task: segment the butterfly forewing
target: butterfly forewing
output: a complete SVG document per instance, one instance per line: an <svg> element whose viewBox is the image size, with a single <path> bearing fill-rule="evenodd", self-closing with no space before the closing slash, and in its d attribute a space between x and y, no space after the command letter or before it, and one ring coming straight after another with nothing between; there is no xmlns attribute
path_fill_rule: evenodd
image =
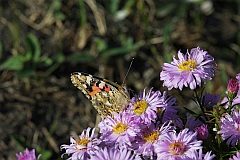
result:
<svg viewBox="0 0 240 160"><path fill-rule="evenodd" d="M74 85L75 86L81 90L92 103L92 104L96 109L100 115L104 118L108 115L112 116L113 111L114 112L118 112L124 109L128 103L129 101L129 96L126 88L108 80L93 76L89 74L77 72L75 72L71 74L71 80Z"/></svg>

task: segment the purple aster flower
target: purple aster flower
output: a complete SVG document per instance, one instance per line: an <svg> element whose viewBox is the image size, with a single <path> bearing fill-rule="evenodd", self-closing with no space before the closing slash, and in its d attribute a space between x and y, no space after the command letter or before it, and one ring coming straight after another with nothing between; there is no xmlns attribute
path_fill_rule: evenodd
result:
<svg viewBox="0 0 240 160"><path fill-rule="evenodd" d="M144 91L139 94L141 95L133 97L130 103L128 110L135 115L140 116L144 124L149 124L156 121L157 115L157 109L163 107L161 96L161 92L159 91L152 91L153 88L151 88L146 94L146 89L144 89Z"/></svg>
<svg viewBox="0 0 240 160"><path fill-rule="evenodd" d="M133 147L138 155L140 155L140 154L144 157L150 157L152 158L157 155L154 152L154 145L164 137L166 133L173 132L174 132L174 128L171 126L169 125L172 123L168 122L170 123L166 123L160 126L158 122L156 126L152 123L147 128L143 129L141 134L138 135L134 144L132 145L135 147Z"/></svg>
<svg viewBox="0 0 240 160"><path fill-rule="evenodd" d="M207 139L209 134L207 127L208 126L204 124L200 126L199 126L194 129L195 132L197 132L197 138L201 140Z"/></svg>
<svg viewBox="0 0 240 160"><path fill-rule="evenodd" d="M231 158L228 159L230 160L239 160L240 158L240 152L237 152L236 155L235 155Z"/></svg>
<svg viewBox="0 0 240 160"><path fill-rule="evenodd" d="M240 103L240 93L239 91L237 95L232 101L231 107L232 106L239 105ZM225 104L224 108L225 107L226 110L229 106L231 104L229 103L229 99L226 97L225 96L221 102L221 104Z"/></svg>
<svg viewBox="0 0 240 160"><path fill-rule="evenodd" d="M220 99L220 95L216 94L212 94L206 93L203 97L203 102L202 102L204 106L204 107L209 108L210 108L217 104Z"/></svg>
<svg viewBox="0 0 240 160"><path fill-rule="evenodd" d="M162 119L162 123L171 122L174 126L179 128L182 129L183 127L183 123L181 119L176 113L167 111L164 113L164 115Z"/></svg>
<svg viewBox="0 0 240 160"><path fill-rule="evenodd" d="M140 127L142 127L142 125L140 122L140 118L135 116L130 113L126 112L121 112L118 114L114 113L114 117L112 117L108 116L99 123L100 133L102 134L100 138L105 144L109 146L113 146L113 145L121 147L126 145L129 147L131 146L131 142L135 139L136 135L140 132Z"/></svg>
<svg viewBox="0 0 240 160"><path fill-rule="evenodd" d="M163 86L167 86L169 91L173 88L179 88L181 91L183 88L183 86L188 87L192 90L196 89L196 85L201 86L202 82L205 83L207 79L211 80L216 70L216 64L213 57L208 54L207 51L200 50L199 46L196 48L191 49L190 53L189 54L188 50L186 54L181 53L179 50L178 55L179 60L178 60L174 57L173 56L173 60L170 65L169 63L164 63L162 72L160 74L160 80L163 80Z"/></svg>
<svg viewBox="0 0 240 160"><path fill-rule="evenodd" d="M161 111L157 110L159 111L157 112L164 113L162 119L162 123L169 122L171 121L174 125L175 126L181 128L183 127L183 125L182 121L178 115L177 115L179 106L178 108L176 101L176 98L174 98L171 96L167 94L168 93L164 91L162 96L161 96L163 107L158 109L162 109Z"/></svg>
<svg viewBox="0 0 240 160"><path fill-rule="evenodd" d="M216 155L215 154L211 154L212 151L208 152L207 152L201 160L213 160L214 159ZM200 149L200 151L201 151L201 150Z"/></svg>
<svg viewBox="0 0 240 160"><path fill-rule="evenodd" d="M181 160L190 159L194 156L196 151L202 148L201 143L203 142L197 140L197 135L196 131L195 133L190 131L187 128L183 130L180 133L170 132L166 134L165 135L159 143L155 145L155 151L157 154L157 159L167 159L177 159Z"/></svg>
<svg viewBox="0 0 240 160"><path fill-rule="evenodd" d="M91 160L135 160L135 156L131 151L126 149L127 148L123 149L113 148L108 148L104 147L106 148L101 149L97 152L96 153L94 156L91 156Z"/></svg>
<svg viewBox="0 0 240 160"><path fill-rule="evenodd" d="M191 131L194 131L195 128L199 126L203 125L203 121L202 123L197 117L193 116L188 113L186 114L187 116L187 121L185 125L185 128L189 128Z"/></svg>
<svg viewBox="0 0 240 160"><path fill-rule="evenodd" d="M166 112L170 112L177 113L178 111L178 107L176 102L176 98L171 97L173 96L168 95L166 91L164 91L161 97L162 105L162 107L158 109L158 113L160 109L160 113Z"/></svg>
<svg viewBox="0 0 240 160"><path fill-rule="evenodd" d="M86 160L90 158L90 155L95 154L93 153L99 149L98 144L101 142L96 138L97 136L98 135L94 133L95 131L95 127L91 132L91 128L89 127L83 131L78 140L76 140L72 137L70 137L70 145L61 145L61 150L65 149L67 151L62 156L66 154L71 156L67 159L70 160L77 160L75 159L82 160Z"/></svg>
<svg viewBox="0 0 240 160"><path fill-rule="evenodd" d="M39 159L41 155L39 155L36 159L35 150L36 149L33 149L29 151L27 147L24 151L24 153L20 152L19 154L16 154L17 160L39 160Z"/></svg>
<svg viewBox="0 0 240 160"><path fill-rule="evenodd" d="M205 154L202 153L202 149L201 149L197 152L198 151L193 152L196 154L192 157L194 160L213 160L216 155L211 153L213 151L208 152Z"/></svg>
<svg viewBox="0 0 240 160"><path fill-rule="evenodd" d="M240 138L240 110L233 110L231 115L230 115L226 113L225 117L222 117L220 121L220 130L216 133L221 134L223 140L227 140L226 144L229 145L234 146L238 144L239 144Z"/></svg>
<svg viewBox="0 0 240 160"><path fill-rule="evenodd" d="M240 80L240 74L239 72L236 76L236 79Z"/></svg>

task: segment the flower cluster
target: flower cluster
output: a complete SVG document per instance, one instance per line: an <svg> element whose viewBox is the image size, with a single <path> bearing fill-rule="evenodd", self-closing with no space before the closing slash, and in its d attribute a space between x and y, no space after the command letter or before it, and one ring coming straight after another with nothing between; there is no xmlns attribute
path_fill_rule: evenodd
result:
<svg viewBox="0 0 240 160"><path fill-rule="evenodd" d="M155 91L151 87L149 91L145 88L139 95L134 95L129 101L124 110L106 117L102 119L98 125L99 130L99 134L95 134L95 128L86 128L78 138L71 137L69 145L61 145L62 155L63 158L67 156L69 160L86 160L90 159L97 160L109 160L113 159L124 160L163 160L167 159L186 160L202 160L223 159L235 160L240 159L240 105L240 72L234 79L230 79L226 87L226 96L220 102L220 95L216 94L204 93L204 85L206 81L212 79L216 70L216 64L213 57L198 47L192 49L185 54L178 52L178 60L174 57L171 63L164 63L163 68L160 74L160 79L169 90L175 88L181 91L186 88L190 88L190 92L195 96L188 100L194 100L197 106L189 107L191 108L177 106L176 98L171 96L165 91ZM185 112L179 112L180 107L185 109ZM29 154L28 150L25 154Z"/></svg>
<svg viewBox="0 0 240 160"><path fill-rule="evenodd" d="M202 154L202 141L196 137L198 137L198 133L187 128L184 129L177 132L184 124L183 123L178 115L178 108L176 104L176 99L172 97L165 92L163 94L159 91L154 91L152 88L147 92L145 88L139 95L135 95L130 101L125 110L102 119L98 125L100 134L99 139L93 136L94 128L90 136L90 128L87 129L87 133L81 135L79 141L71 140L71 145L62 145L60 149L65 150L65 154L70 155L69 160L79 159L110 159L121 159L125 160L130 159L187 159L198 159L200 154L202 159L206 154ZM210 155L210 157L214 157L214 155Z"/></svg>

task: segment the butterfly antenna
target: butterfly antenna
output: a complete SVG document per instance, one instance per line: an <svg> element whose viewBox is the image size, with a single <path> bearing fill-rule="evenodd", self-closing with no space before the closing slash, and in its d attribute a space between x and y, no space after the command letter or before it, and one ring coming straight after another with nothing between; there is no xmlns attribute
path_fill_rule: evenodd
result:
<svg viewBox="0 0 240 160"><path fill-rule="evenodd" d="M123 80L123 84L124 84L127 76L133 63L134 59L134 57L133 57L128 69L126 74Z"/></svg>

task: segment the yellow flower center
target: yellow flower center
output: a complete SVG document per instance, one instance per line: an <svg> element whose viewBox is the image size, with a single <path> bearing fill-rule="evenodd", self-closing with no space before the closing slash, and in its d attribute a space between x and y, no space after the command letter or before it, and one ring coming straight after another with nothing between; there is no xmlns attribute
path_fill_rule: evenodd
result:
<svg viewBox="0 0 240 160"><path fill-rule="evenodd" d="M134 104L134 113L138 115L140 115L145 112L148 106L148 103L144 100L140 100L142 101L138 101L138 102Z"/></svg>
<svg viewBox="0 0 240 160"><path fill-rule="evenodd" d="M150 143L154 143L157 139L158 141L159 133L160 132L155 131L150 133L149 133L144 136L144 140Z"/></svg>
<svg viewBox="0 0 240 160"><path fill-rule="evenodd" d="M196 65L196 61L194 60L189 60L187 61L186 61L179 65L178 68L182 71L188 71L188 72L193 70L194 68L195 70Z"/></svg>
<svg viewBox="0 0 240 160"><path fill-rule="evenodd" d="M175 142L170 145L171 153L175 155L180 155L184 153L185 151L185 145L183 143L179 142Z"/></svg>
<svg viewBox="0 0 240 160"><path fill-rule="evenodd" d="M118 134L120 134L127 130L127 126L126 125L122 123L118 123L113 129L114 132Z"/></svg>
<svg viewBox="0 0 240 160"><path fill-rule="evenodd" d="M76 142L78 145L88 146L86 145L91 141L89 140L85 137Z"/></svg>

